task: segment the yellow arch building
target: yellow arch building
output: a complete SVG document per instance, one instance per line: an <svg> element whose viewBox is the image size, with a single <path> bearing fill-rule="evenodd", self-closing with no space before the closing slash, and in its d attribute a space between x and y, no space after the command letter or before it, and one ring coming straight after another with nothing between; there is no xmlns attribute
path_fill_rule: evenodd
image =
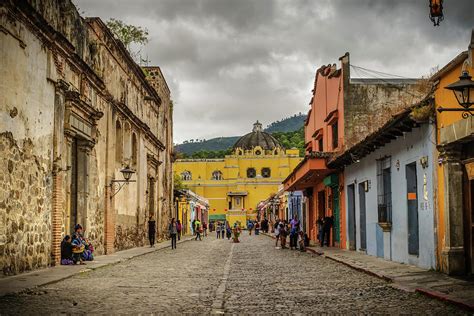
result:
<svg viewBox="0 0 474 316"><path fill-rule="evenodd" d="M174 164L174 172L179 175L188 188L209 201L209 221L219 221L228 220L231 226L238 220L244 227L248 218L255 218L257 204L277 192L282 182L301 160L298 149L291 149L285 150L273 136L263 131L262 124L257 121L254 125L252 132L241 137L234 145L232 154L220 159L178 159Z"/></svg>

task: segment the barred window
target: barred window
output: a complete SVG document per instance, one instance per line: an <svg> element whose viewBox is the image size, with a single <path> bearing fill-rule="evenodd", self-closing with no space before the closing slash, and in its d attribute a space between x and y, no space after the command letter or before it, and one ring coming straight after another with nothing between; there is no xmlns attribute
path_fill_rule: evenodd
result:
<svg viewBox="0 0 474 316"><path fill-rule="evenodd" d="M381 159L377 160L377 184L378 206L378 219L379 223L391 223L392 204L391 185L391 157L386 157Z"/></svg>
<svg viewBox="0 0 474 316"><path fill-rule="evenodd" d="M182 180L187 181L192 180L192 173L189 171L185 171L181 173L181 178Z"/></svg>
<svg viewBox="0 0 474 316"><path fill-rule="evenodd" d="M247 171L247 178L255 178L256 176L256 172L255 168L248 168Z"/></svg>
<svg viewBox="0 0 474 316"><path fill-rule="evenodd" d="M262 168L261 173L263 178L270 178L271 176L271 169L266 167L264 168Z"/></svg>
<svg viewBox="0 0 474 316"><path fill-rule="evenodd" d="M223 176L221 171L217 170L212 173L212 178L210 179L215 180L223 180Z"/></svg>

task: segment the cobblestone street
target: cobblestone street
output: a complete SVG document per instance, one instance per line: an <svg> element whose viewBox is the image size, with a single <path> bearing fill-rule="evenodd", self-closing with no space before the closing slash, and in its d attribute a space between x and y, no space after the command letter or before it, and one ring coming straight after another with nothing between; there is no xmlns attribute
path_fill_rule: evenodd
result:
<svg viewBox="0 0 474 316"><path fill-rule="evenodd" d="M24 293L0 298L0 314L41 314L62 313L135 314L140 313L173 314L190 313L194 314L227 313L231 314L278 313L304 314L315 313L336 313L429 314L444 315L465 313L455 307L417 294L400 291L391 287L389 283L321 257L295 251L274 249L273 240L265 236L248 236L245 231L241 244L233 244L226 240L215 239L214 234L203 241L191 241L179 244L176 252L168 248L121 263L82 273L77 276Z"/></svg>

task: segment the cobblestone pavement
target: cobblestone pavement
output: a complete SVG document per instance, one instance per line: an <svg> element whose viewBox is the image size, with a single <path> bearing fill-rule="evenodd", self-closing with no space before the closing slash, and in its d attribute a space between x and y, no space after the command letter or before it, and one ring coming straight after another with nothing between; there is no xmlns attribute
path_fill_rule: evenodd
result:
<svg viewBox="0 0 474 316"><path fill-rule="evenodd" d="M393 288L386 282L324 258L296 251L274 249L273 240L265 236L249 236L245 233L240 244L209 237L202 241L191 241L181 244L177 250L165 249L118 264L83 273L68 279L20 294L0 297L0 314L55 314L59 313L136 314L142 313L169 314L189 313L194 314L225 313L234 314L281 314L340 313L417 314L430 314L443 315L464 313L455 307L414 293L406 293Z"/></svg>

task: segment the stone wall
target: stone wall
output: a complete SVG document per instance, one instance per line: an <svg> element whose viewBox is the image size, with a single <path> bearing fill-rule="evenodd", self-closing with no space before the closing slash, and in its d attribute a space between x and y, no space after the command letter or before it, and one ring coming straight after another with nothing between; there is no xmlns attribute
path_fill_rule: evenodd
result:
<svg viewBox="0 0 474 316"><path fill-rule="evenodd" d="M390 79L384 80L380 79L351 79L348 90L345 95L344 119L345 147L350 149L350 147L378 129L390 119L396 113L420 101L427 93L430 87L425 84L423 80L405 79Z"/></svg>
<svg viewBox="0 0 474 316"><path fill-rule="evenodd" d="M51 172L48 162L32 153L33 143L29 140L25 140L21 149L10 132L2 132L0 136L0 157L8 157L0 166L0 264L4 274L9 275L47 266L50 260L51 234L50 236L51 222L50 214L51 204Z"/></svg>
<svg viewBox="0 0 474 316"><path fill-rule="evenodd" d="M163 215L169 213L172 185L171 178L172 122L169 90L161 73L159 86L156 91L140 68L132 59L121 42L116 40L103 21L97 18L82 19L71 0L19 1L7 0L0 5L1 45L0 55L2 62L0 76L4 81L0 95L0 159L8 162L0 167L0 266L6 275L59 263L59 243L65 234L70 234L75 222L85 227L85 236L95 245L96 255L144 245L146 241L147 217L149 212L147 186L149 160L155 166L153 203ZM117 187L111 186L112 180L123 180L120 170L128 164L136 171L132 179L136 181L127 185L115 196ZM115 126L118 121L122 126L123 135L119 139ZM163 225L158 225L159 233L163 234ZM161 216L165 223L169 218ZM115 154L120 147L120 155Z"/></svg>

